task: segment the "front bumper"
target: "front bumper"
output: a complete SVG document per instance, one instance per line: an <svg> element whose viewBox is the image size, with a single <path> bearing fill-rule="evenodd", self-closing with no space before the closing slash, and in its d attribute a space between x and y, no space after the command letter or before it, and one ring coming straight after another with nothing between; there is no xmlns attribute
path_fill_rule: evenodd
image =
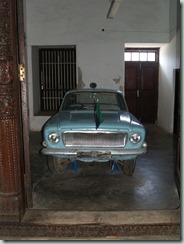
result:
<svg viewBox="0 0 184 244"><path fill-rule="evenodd" d="M61 149L57 149L43 148L40 152L44 155L49 155L51 156L77 160L84 161L92 162L93 161L103 161L116 160L120 160L133 159L142 154L147 152L147 149L148 148L144 147L140 149L112 149L108 150L100 149L94 149L94 148L90 150L88 149Z"/></svg>

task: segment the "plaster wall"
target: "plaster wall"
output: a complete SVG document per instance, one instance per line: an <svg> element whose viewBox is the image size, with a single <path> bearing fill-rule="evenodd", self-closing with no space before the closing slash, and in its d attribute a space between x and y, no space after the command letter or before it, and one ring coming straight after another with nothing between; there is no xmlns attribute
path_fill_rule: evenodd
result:
<svg viewBox="0 0 184 244"><path fill-rule="evenodd" d="M163 128L170 133L174 132L173 131L174 108L175 80L175 69L180 69L180 18L179 1L170 0L170 43L163 45L160 49L160 57L159 80L159 88L158 111L158 125Z"/></svg>
<svg viewBox="0 0 184 244"><path fill-rule="evenodd" d="M160 48L160 58L159 79L159 89L158 110L158 125L163 128L167 131L171 133L173 129L173 124L174 104L174 87L175 89L174 80L174 67L176 67L176 62L174 54L175 56L175 37L170 44L167 44Z"/></svg>
<svg viewBox="0 0 184 244"><path fill-rule="evenodd" d="M51 0L27 0L25 3L25 20L27 60L27 68L29 91L30 129L33 131L39 131L48 117L36 116L33 114L38 110L39 104L39 96L35 96L37 87L32 85L36 78L35 64L32 60L33 55L32 50L33 46L45 46L76 45L78 74L78 84L88 88L90 82L97 82L99 87L120 89L124 91L124 64L123 55L125 43L169 43L169 0L143 0L139 1L135 0L124 0L121 5L114 19L107 19L106 16L110 6L110 0ZM118 79L118 83L113 80Z"/></svg>

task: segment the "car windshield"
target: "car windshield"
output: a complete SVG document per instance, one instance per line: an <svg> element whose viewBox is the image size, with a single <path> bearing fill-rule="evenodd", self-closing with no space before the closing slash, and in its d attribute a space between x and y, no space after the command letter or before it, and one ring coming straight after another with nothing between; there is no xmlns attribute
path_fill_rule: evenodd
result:
<svg viewBox="0 0 184 244"><path fill-rule="evenodd" d="M125 102L121 94L113 92L83 92L79 91L81 92L76 92L68 93L65 98L61 107L60 110L92 110L94 109L94 105L98 102L100 105L101 110L120 111L127 111L127 107Z"/></svg>

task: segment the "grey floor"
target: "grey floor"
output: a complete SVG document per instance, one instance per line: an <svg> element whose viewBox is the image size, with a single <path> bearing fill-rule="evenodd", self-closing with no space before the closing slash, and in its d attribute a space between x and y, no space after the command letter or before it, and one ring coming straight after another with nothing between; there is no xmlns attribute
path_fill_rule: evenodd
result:
<svg viewBox="0 0 184 244"><path fill-rule="evenodd" d="M93 165L83 163L79 163L79 168L78 173L66 170L60 176L52 175L48 168L46 158L38 153L41 148L41 133L30 133L31 172L33 187L33 208L38 209L53 209L67 211L81 210L90 211L110 211L133 210L173 209L178 208L180 204L177 190L174 178L175 146L175 139L172 135L167 133L155 125L145 125L147 132L148 153L138 157L134 174L133 176L126 176L122 173L112 174L108 163L96 163Z"/></svg>

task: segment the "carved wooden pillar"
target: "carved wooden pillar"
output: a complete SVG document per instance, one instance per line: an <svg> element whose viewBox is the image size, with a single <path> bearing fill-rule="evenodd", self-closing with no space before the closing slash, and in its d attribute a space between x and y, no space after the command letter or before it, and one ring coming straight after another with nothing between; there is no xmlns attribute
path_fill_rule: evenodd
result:
<svg viewBox="0 0 184 244"><path fill-rule="evenodd" d="M16 0L0 0L0 221L20 221L24 211L24 183L23 185L24 177L23 160L22 139L22 134L20 96L20 84L18 76L18 51L16 9Z"/></svg>

